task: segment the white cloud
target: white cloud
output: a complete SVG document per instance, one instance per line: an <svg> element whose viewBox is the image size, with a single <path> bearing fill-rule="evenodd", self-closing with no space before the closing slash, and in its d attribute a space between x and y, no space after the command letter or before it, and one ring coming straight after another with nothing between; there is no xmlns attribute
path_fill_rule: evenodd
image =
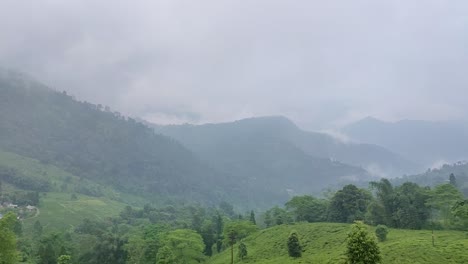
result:
<svg viewBox="0 0 468 264"><path fill-rule="evenodd" d="M464 1L372 1L368 0L336 2L259 0L255 1L213 0L201 1L114 1L70 0L19 1L7 0L0 3L0 65L18 68L61 90L68 90L79 98L108 105L127 114L173 122L217 122L255 115L287 115L306 128L329 128L369 115L389 120L406 118L419 119L449 119L466 117L468 113L465 102L468 79L465 70L468 66L468 38L465 33L468 26L468 18L465 14L468 4Z"/></svg>

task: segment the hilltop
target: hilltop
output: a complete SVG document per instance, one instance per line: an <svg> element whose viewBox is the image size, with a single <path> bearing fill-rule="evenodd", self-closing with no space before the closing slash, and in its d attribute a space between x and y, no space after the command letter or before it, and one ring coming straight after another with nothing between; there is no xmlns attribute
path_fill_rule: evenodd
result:
<svg viewBox="0 0 468 264"><path fill-rule="evenodd" d="M281 225L258 231L244 239L248 252L248 256L242 263L252 263L267 264L308 263L335 264L344 263L345 257L346 238L350 228L350 224L318 223L300 223L293 225ZM382 256L382 264L400 263L405 264L417 264L464 263L468 258L468 254L465 249L468 245L465 232L457 231L435 231L435 247L431 243L431 230L408 230L390 229L387 240L379 243ZM303 247L303 253L301 258L294 259L288 256L286 244L287 238L292 230L297 231ZM230 262L230 251L226 250L210 259L206 264L224 264ZM374 227L369 227L369 232L374 232ZM241 263L236 257L235 263Z"/></svg>

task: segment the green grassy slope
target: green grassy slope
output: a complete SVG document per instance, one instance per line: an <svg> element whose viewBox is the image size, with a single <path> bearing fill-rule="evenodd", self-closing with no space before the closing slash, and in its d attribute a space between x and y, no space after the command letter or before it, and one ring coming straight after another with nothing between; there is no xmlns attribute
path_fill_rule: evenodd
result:
<svg viewBox="0 0 468 264"><path fill-rule="evenodd" d="M26 231L33 225L36 220L40 221L44 228L49 230L54 229L67 229L77 225L85 218L100 220L106 217L115 216L119 214L127 204L116 200L127 200L132 202L132 204L142 204L141 198L127 195L121 195L112 188L97 184L91 181L78 177L63 170L53 165L41 163L40 161L9 152L0 151L0 167L13 169L25 177L39 179L50 183L51 188L51 192L41 193L40 197L39 212L36 216L24 220L24 227ZM94 197L82 194L76 191L84 188L95 188L99 189L103 196L98 197ZM11 184L3 183L3 191L7 193L21 190ZM78 199L72 201L71 194L75 192Z"/></svg>
<svg viewBox="0 0 468 264"><path fill-rule="evenodd" d="M73 201L70 194L64 193L47 193L46 196L41 196L41 202L39 208L39 214L30 218L25 219L23 224L27 230L29 228L34 224L36 220L40 221L44 228L50 230L54 229L61 230L72 228L81 223L83 219L87 218L93 220L101 220L107 217L118 215L124 208L126 204L110 200L110 199L101 197L99 198L82 195L77 195L78 199Z"/></svg>
<svg viewBox="0 0 468 264"><path fill-rule="evenodd" d="M248 250L248 256L244 263L284 264L289 263L328 263L333 264L344 263L345 259L346 238L351 226L347 224L317 223L302 223L293 225L282 225L259 231L244 240ZM379 243L383 259L383 264L392 263L423 263L427 264L434 263L468 263L468 237L465 232L457 231L435 231L435 247L432 246L431 231L425 230L404 230L390 229L387 241ZM296 230L300 236L304 252L301 258L295 259L288 257L286 243L288 235L292 230ZM229 249L219 254L214 256L207 262L211 264L221 264L230 263ZM234 263L241 263L237 256ZM373 228L369 226L369 232L374 232Z"/></svg>
<svg viewBox="0 0 468 264"><path fill-rule="evenodd" d="M114 199L118 199L119 195L113 188L95 183L89 180L78 177L60 168L50 164L43 163L38 160L20 155L10 152L0 150L0 167L13 169L29 179L38 179L44 182L48 182L50 186L50 191L61 192L92 192L98 189L100 194Z"/></svg>

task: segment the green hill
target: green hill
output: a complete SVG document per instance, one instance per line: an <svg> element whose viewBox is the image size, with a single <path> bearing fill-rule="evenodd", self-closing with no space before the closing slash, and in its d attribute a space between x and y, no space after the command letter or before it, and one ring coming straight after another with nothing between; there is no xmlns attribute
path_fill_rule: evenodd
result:
<svg viewBox="0 0 468 264"><path fill-rule="evenodd" d="M248 256L243 263L250 263L269 264L306 263L335 264L344 263L347 234L350 230L350 224L316 223L300 223L293 225L283 225L261 230L251 235L244 240L248 251ZM466 249L468 245L468 237L466 232L456 231L435 231L435 246L432 246L431 230L407 230L389 229L387 241L379 243L384 264L396 263L403 264L415 264L466 263L468 256ZM288 256L286 244L288 236L293 229L298 232L303 249L303 253L301 258L294 259ZM227 250L213 257L206 263L211 264L221 264L230 263L230 252ZM374 227L369 227L369 232L374 232ZM236 256L235 263L241 263Z"/></svg>
<svg viewBox="0 0 468 264"><path fill-rule="evenodd" d="M378 145L349 142L345 142L335 137L325 133L315 132L303 130L297 126L290 120L285 117L279 116L266 116L262 117L249 118L227 123L196 125L170 125L166 126L154 125L155 130L161 133L175 138L190 148L198 153L203 153L213 147L213 142L224 144L227 141L240 138L254 138L258 136L273 138L287 142L311 156L337 160L350 165L367 168L377 168L390 175L398 176L404 173L417 170L419 167L408 160L389 150Z"/></svg>
<svg viewBox="0 0 468 264"><path fill-rule="evenodd" d="M258 200L269 206L279 203L283 203L293 194L315 193L319 194L326 188L352 181L356 179L368 179L369 175L364 169L332 160L326 156L315 156L308 153L285 136L286 131L296 131L297 127L287 119L279 117L265 117L238 121L233 123L211 124L197 126L191 125L169 126L153 126L157 132L172 137L181 142L214 168L232 176L242 182L243 188L248 189L249 200Z"/></svg>
<svg viewBox="0 0 468 264"><path fill-rule="evenodd" d="M14 72L4 72L0 77L0 149L12 153L38 160L40 163L53 165L80 178L114 188L121 192L142 195L156 199L160 197L198 201L207 204L217 204L219 201L233 197L235 182L228 177L224 177L199 160L196 156L179 143L165 136L155 134L153 130L142 124L112 111L107 107L79 101L63 92L57 92L21 74ZM45 191L54 186L52 181L52 186L43 186Z"/></svg>
<svg viewBox="0 0 468 264"><path fill-rule="evenodd" d="M80 178L53 165L41 163L40 161L8 152L0 151L0 180L2 183L2 192L3 198L10 197L18 197L20 193L29 193L39 191L39 200L38 211L34 210L26 214L27 216L23 223L26 231L30 229L37 219L38 219L47 230L60 230L72 228L81 222L85 218L97 220L101 220L105 218L118 215L124 208L129 203L143 204L143 201L138 197L120 193L108 186L101 185L86 179ZM36 190L38 186L46 190ZM26 204L20 205L23 211ZM22 203L17 198L15 203ZM127 203L120 202L125 200Z"/></svg>

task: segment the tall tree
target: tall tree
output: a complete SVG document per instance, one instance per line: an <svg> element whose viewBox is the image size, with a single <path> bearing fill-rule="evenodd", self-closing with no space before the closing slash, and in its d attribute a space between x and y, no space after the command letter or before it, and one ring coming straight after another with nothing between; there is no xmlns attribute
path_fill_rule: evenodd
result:
<svg viewBox="0 0 468 264"><path fill-rule="evenodd" d="M327 201L313 197L314 196L305 195L303 196L295 196L285 204L287 209L291 211L295 218L295 221L299 221L316 222L325 221L327 217L326 215L328 206Z"/></svg>
<svg viewBox="0 0 468 264"><path fill-rule="evenodd" d="M370 182L371 188L375 190L375 200L371 202L369 208L370 222L373 224L383 224L394 227L397 225L394 222L393 215L396 210L395 205L396 194L392 185L388 179L383 178L378 182Z"/></svg>
<svg viewBox="0 0 468 264"><path fill-rule="evenodd" d="M455 176L452 172L449 176L449 183L455 187L457 187L457 181Z"/></svg>
<svg viewBox="0 0 468 264"><path fill-rule="evenodd" d="M461 193L454 185L450 184L442 184L436 186L430 193L430 197L427 204L437 211L445 226L448 227L453 219L452 208L456 202L463 199L463 195Z"/></svg>
<svg viewBox="0 0 468 264"><path fill-rule="evenodd" d="M371 194L365 190L357 188L355 185L350 184L343 187L343 189L335 193L330 202L329 211L329 220L335 222L352 222L356 220L363 220L367 209L367 207L371 200Z"/></svg>
<svg viewBox="0 0 468 264"><path fill-rule="evenodd" d="M256 225L249 221L234 221L226 223L224 231L225 243L226 244L230 246L231 254L231 263L233 263L234 259L234 246L237 242L237 241L246 237L258 229Z"/></svg>
<svg viewBox="0 0 468 264"><path fill-rule="evenodd" d="M156 264L170 264L174 263L175 260L173 251L167 246L164 246L158 251L157 256Z"/></svg>
<svg viewBox="0 0 468 264"><path fill-rule="evenodd" d="M429 197L428 190L421 187L414 183L407 182L399 186L395 189L397 195L395 202L397 210L393 215L393 219L395 219L395 227L399 228L420 229L426 224L430 216L430 209L427 204Z"/></svg>
<svg viewBox="0 0 468 264"><path fill-rule="evenodd" d="M256 224L255 214L253 210L251 210L250 215L250 220L255 226Z"/></svg>
<svg viewBox="0 0 468 264"><path fill-rule="evenodd" d="M188 229L177 229L167 233L162 239L162 244L170 249L173 253L174 259L174 263L197 263L202 262L205 258L203 254L203 251L205 247L202 238L199 234L192 230Z"/></svg>
<svg viewBox="0 0 468 264"><path fill-rule="evenodd" d="M376 264L381 262L380 250L374 237L371 236L366 227L361 221L356 221L352 226L351 232L348 235L346 256L347 254L347 260L349 264Z"/></svg>

